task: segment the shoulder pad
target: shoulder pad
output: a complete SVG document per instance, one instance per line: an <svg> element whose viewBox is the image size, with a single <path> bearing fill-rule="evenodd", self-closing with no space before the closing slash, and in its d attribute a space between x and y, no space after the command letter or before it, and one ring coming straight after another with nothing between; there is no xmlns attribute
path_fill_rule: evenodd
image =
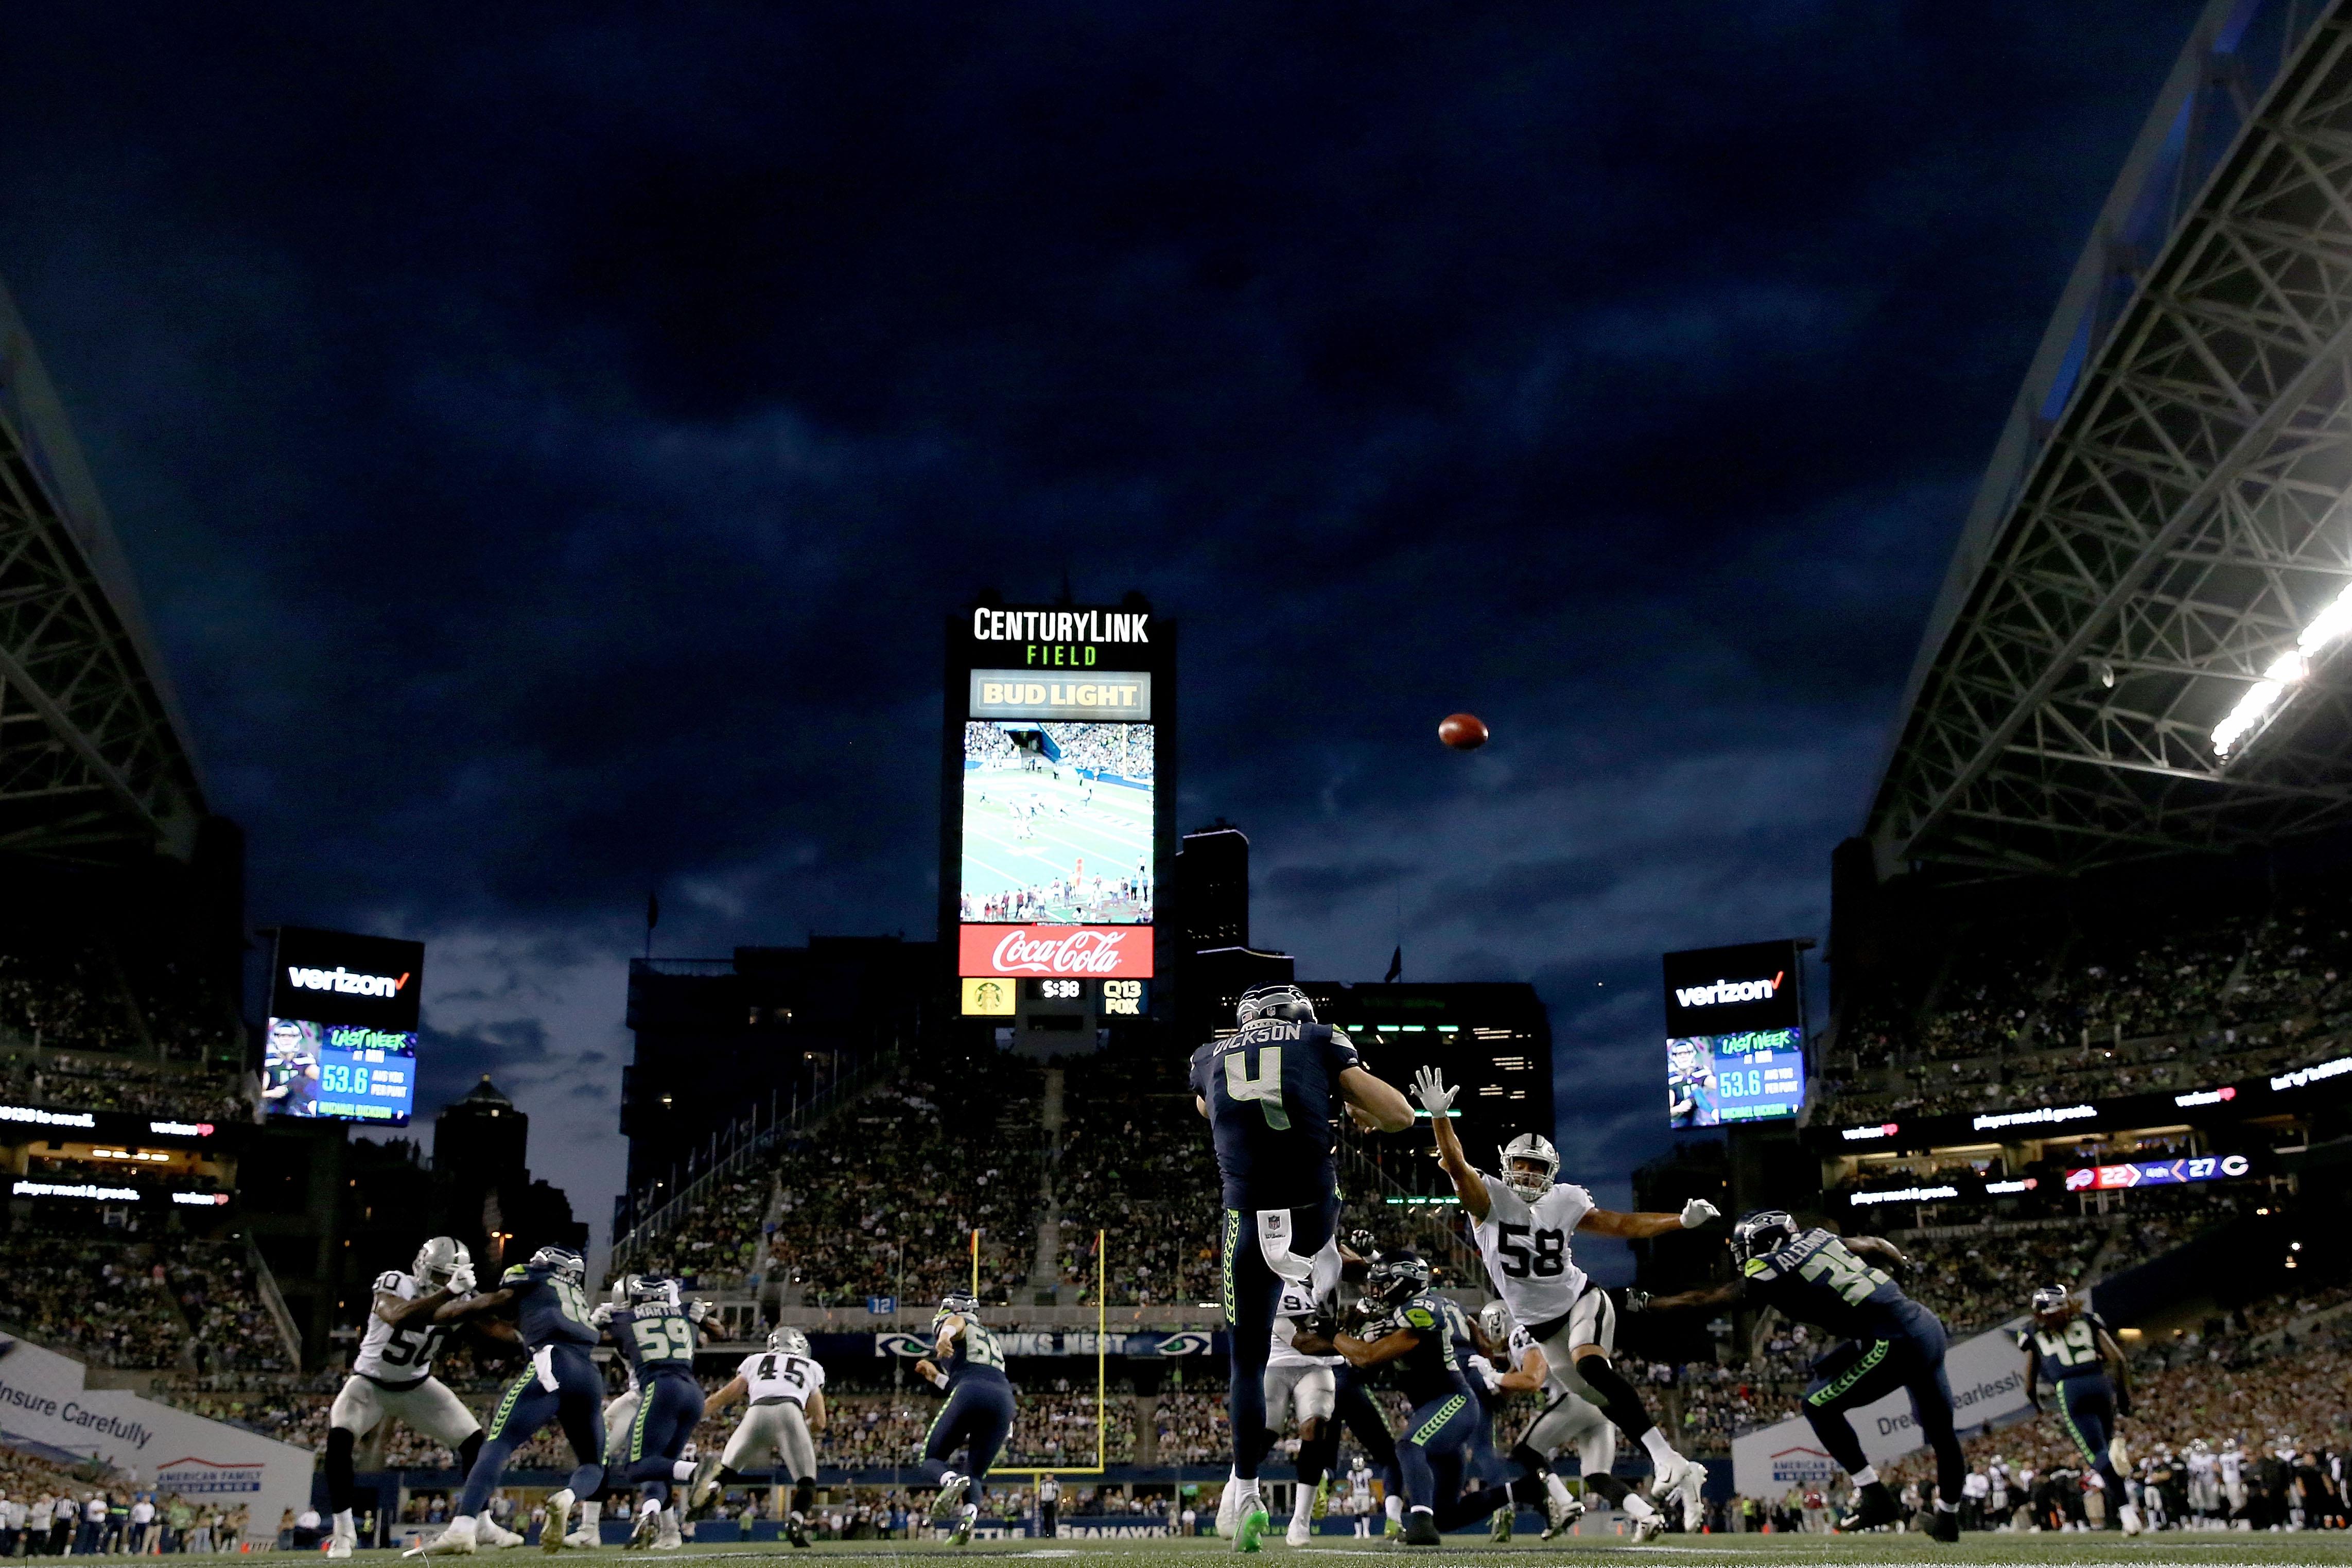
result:
<svg viewBox="0 0 2352 1568"><path fill-rule="evenodd" d="M377 1278L374 1284L374 1289L397 1294L406 1277L395 1270L383 1273Z"/></svg>
<svg viewBox="0 0 2352 1568"><path fill-rule="evenodd" d="M501 1276L500 1282L502 1286L530 1282L532 1277L527 1264L518 1263L508 1268Z"/></svg>
<svg viewBox="0 0 2352 1568"><path fill-rule="evenodd" d="M1418 1330L1428 1330L1433 1328L1443 1316L1442 1309L1428 1297L1416 1297L1405 1304L1400 1315L1406 1326Z"/></svg>

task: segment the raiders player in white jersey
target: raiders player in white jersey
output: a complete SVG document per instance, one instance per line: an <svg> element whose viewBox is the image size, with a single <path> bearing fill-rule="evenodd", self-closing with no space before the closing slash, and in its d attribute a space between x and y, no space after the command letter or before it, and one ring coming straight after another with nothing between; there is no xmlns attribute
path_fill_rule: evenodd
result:
<svg viewBox="0 0 2352 1568"><path fill-rule="evenodd" d="M1500 1150L1498 1179L1491 1181L1469 1164L1447 1113L1458 1091L1446 1087L1436 1068L1424 1067L1415 1075L1416 1094L1431 1115L1441 1161L1475 1228L1479 1247L1498 1293L1552 1368L1572 1370L1619 1428L1643 1446L1653 1465L1652 1495L1658 1498L1704 1484L1705 1469L1673 1448L1637 1394L1612 1365L1613 1309L1605 1292L1587 1279L1570 1254L1570 1238L1578 1229L1628 1239L1644 1239L1718 1218L1719 1211L1703 1199L1691 1199L1680 1215L1599 1210L1585 1188L1558 1181L1559 1155L1548 1138L1524 1132Z"/></svg>
<svg viewBox="0 0 2352 1568"><path fill-rule="evenodd" d="M1263 1378L1268 1452L1287 1425L1296 1420L1299 1439L1293 1517L1286 1532L1287 1544L1303 1547L1311 1542L1313 1504L1320 1485L1337 1456L1338 1432L1333 1417L1337 1397L1336 1369L1345 1359L1336 1354L1309 1354L1296 1348L1293 1342L1303 1334L1318 1343L1327 1341L1332 1327L1318 1306L1314 1286L1285 1279L1279 1291L1267 1363ZM1337 1288L1339 1270L1336 1258L1330 1266L1327 1290Z"/></svg>
<svg viewBox="0 0 2352 1568"><path fill-rule="evenodd" d="M762 1467L772 1454L781 1458L794 1487L786 1531L792 1546L808 1547L805 1521L814 1507L816 1465L813 1435L824 1429L827 1418L823 1392L825 1370L812 1355L805 1333L787 1326L770 1333L767 1352L745 1357L734 1378L708 1400L705 1412L712 1414L748 1395L751 1405L717 1462L706 1460L694 1480L691 1504L699 1511L718 1489L740 1478L740 1470Z"/></svg>
<svg viewBox="0 0 2352 1568"><path fill-rule="evenodd" d="M1575 1448L1587 1490L1626 1514L1633 1522L1633 1542L1643 1544L1664 1531L1665 1520L1649 1500L1612 1476L1617 1452L1616 1427L1601 1407L1598 1397L1571 1367L1554 1367L1525 1327L1512 1321L1507 1304L1496 1300L1485 1305L1476 1322L1482 1348L1493 1353L1499 1345L1507 1386L1543 1389L1544 1407L1510 1450L1512 1461L1542 1477L1556 1502L1563 1505L1542 1538L1549 1540L1585 1510L1585 1504L1570 1497L1550 1462L1563 1449ZM1696 1482L1686 1482L1680 1494L1686 1531L1697 1529L1700 1495ZM1615 1315L1612 1304L1601 1316L1599 1333L1604 1350L1613 1353Z"/></svg>
<svg viewBox="0 0 2352 1568"><path fill-rule="evenodd" d="M353 1456L358 1441L387 1418L396 1418L452 1450L459 1472L469 1472L484 1440L478 1417L432 1373L433 1359L451 1327L433 1321L436 1308L472 1293L476 1283L467 1248L451 1238L438 1236L422 1244L408 1272L386 1271L374 1280L371 1315L345 1383L333 1402L324 1468L333 1518L326 1555L348 1559L356 1545ZM522 1536L504 1531L485 1517L478 1540L500 1547L521 1545Z"/></svg>

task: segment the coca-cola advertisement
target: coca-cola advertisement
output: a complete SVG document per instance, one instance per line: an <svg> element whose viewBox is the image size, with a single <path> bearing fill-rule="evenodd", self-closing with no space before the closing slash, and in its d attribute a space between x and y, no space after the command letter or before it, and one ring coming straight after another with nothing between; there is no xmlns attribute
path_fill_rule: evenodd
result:
<svg viewBox="0 0 2352 1568"><path fill-rule="evenodd" d="M983 975L1150 978L1152 974L1152 933L1149 928L1032 925L967 925L960 928L960 973L967 977Z"/></svg>

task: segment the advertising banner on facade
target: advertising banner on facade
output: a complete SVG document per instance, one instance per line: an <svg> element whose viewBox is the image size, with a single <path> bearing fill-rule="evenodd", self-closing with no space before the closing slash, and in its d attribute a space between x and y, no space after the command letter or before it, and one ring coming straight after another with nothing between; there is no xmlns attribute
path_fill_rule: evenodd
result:
<svg viewBox="0 0 2352 1568"><path fill-rule="evenodd" d="M966 925L960 929L960 960L963 976L1053 976L1151 978L1153 952L1149 928L1121 927Z"/></svg>
<svg viewBox="0 0 2352 1568"><path fill-rule="evenodd" d="M1957 1425L1961 1436L2028 1410L2022 1355L2012 1337L2022 1319L1954 1345L1947 1354L1946 1367L1954 1399ZM1780 1499L1791 1486L1826 1485L1841 1473L1805 1419L1799 1415L1733 1438L1734 1487L1740 1495L1768 1500ZM1925 1447L1912 1414L1909 1394L1900 1390L1847 1415L1872 1465L1880 1465Z"/></svg>
<svg viewBox="0 0 2352 1568"><path fill-rule="evenodd" d="M310 1495L314 1459L311 1452L125 1392L86 1390L83 1363L23 1341L0 1337L0 1440L90 1458L136 1477L140 1488L226 1509L245 1506L252 1533L274 1543L279 1518L287 1508L300 1513Z"/></svg>

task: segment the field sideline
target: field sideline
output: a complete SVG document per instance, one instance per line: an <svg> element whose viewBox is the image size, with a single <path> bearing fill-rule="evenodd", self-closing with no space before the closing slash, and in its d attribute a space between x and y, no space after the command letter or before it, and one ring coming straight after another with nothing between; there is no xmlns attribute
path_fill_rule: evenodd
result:
<svg viewBox="0 0 2352 1568"><path fill-rule="evenodd" d="M1288 1559L1334 1562L1378 1558L1435 1564L1538 1557L1607 1555L1695 1563L1739 1560L1866 1563L1948 1561L2031 1568L2040 1564L2194 1564L2220 1568L2241 1564L2352 1564L2352 1531L2287 1534L2223 1534L2148 1537L1973 1534L1957 1546L1940 1546L1919 1535L1681 1537L1639 1548L1610 1538L1545 1542L1530 1538L1504 1546L1475 1540L1423 1550L1339 1538L1301 1550L1271 1543L1254 1559L1270 1568ZM1101 1563L1129 1568L1209 1568L1234 1563L1234 1554L1220 1542L1163 1539L1098 1542L982 1541L959 1549L928 1542L822 1543L805 1552L766 1542L626 1555L617 1546L593 1552L564 1551L558 1560L737 1563L819 1559L869 1563L941 1556L1066 1563L1076 1568ZM545 1559L526 1548L509 1554L484 1552L476 1557L520 1565ZM392 1551L367 1551L353 1555L382 1565L400 1561Z"/></svg>

